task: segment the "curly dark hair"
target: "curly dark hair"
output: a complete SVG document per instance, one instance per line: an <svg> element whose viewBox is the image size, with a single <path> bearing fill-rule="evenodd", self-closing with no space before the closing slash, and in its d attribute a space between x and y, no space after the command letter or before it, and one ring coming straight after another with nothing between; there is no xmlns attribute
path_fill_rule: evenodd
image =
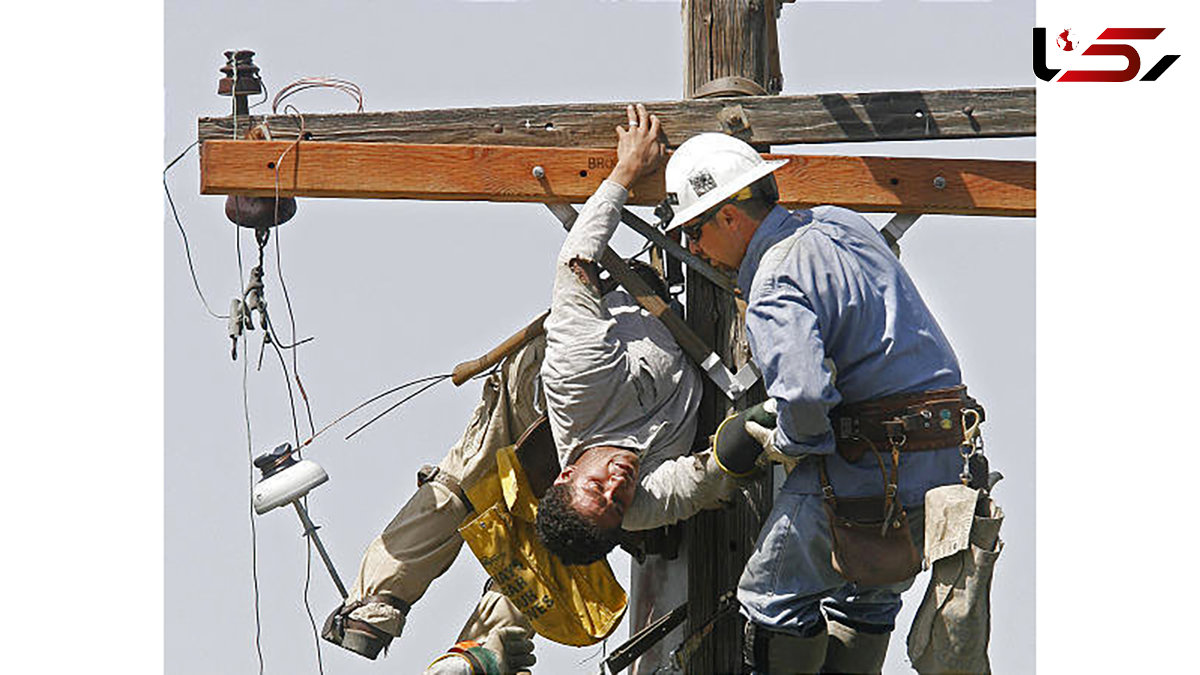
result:
<svg viewBox="0 0 1200 675"><path fill-rule="evenodd" d="M602 559L617 545L619 537L619 527L608 531L602 530L581 515L572 505L574 494L570 483L554 484L548 488L539 502L536 520L536 531L543 544L566 565L585 565Z"/></svg>

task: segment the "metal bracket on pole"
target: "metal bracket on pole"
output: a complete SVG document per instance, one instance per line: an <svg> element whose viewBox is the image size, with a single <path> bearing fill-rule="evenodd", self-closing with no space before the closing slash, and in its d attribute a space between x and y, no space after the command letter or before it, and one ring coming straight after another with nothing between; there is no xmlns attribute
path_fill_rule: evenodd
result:
<svg viewBox="0 0 1200 675"><path fill-rule="evenodd" d="M920 216L922 214L902 213L897 213L880 231L888 245L899 259L900 254L898 241L912 226Z"/></svg>
<svg viewBox="0 0 1200 675"><path fill-rule="evenodd" d="M602 662L601 673L605 675L615 675L630 666L639 657L663 639L688 618L688 604L684 603L643 628L614 650L609 657Z"/></svg>
<svg viewBox="0 0 1200 675"><path fill-rule="evenodd" d="M731 372L724 364L715 352L711 352L700 367L709 377L727 396L731 400L735 400L741 396L757 382L762 375L752 361L748 361L736 374Z"/></svg>
<svg viewBox="0 0 1200 675"><path fill-rule="evenodd" d="M736 285L731 278L689 251L677 242L669 238L655 227L623 207L621 211L621 218L622 222L651 242L658 246L674 257L680 260L714 284L732 294L737 296Z"/></svg>
<svg viewBox="0 0 1200 675"><path fill-rule="evenodd" d="M621 257L610 248L606 247L599 262L636 300L645 310L663 322L683 350L730 400L735 400L744 394L759 378L760 374L750 361L735 373L731 372L716 353L676 314L666 304L637 274L632 271ZM565 229L570 230L578 215L572 205L559 203L546 203L547 207L563 225Z"/></svg>

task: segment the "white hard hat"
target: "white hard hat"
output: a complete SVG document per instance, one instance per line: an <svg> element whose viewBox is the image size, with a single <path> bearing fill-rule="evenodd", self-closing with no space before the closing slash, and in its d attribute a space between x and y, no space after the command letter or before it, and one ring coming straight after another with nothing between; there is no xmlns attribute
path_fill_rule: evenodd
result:
<svg viewBox="0 0 1200 675"><path fill-rule="evenodd" d="M765 160L748 144L734 137L720 133L703 133L688 139L670 157L665 170L665 187L668 201L674 213L667 230L683 225L785 164L790 160Z"/></svg>

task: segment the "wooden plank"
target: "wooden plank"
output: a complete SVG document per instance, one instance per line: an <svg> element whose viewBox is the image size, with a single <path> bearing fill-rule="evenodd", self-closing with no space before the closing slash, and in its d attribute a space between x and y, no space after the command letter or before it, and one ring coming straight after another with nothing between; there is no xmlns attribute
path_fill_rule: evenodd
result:
<svg viewBox="0 0 1200 675"><path fill-rule="evenodd" d="M418 145L375 143L291 143L276 141L209 141L201 146L201 192L205 194L239 194L271 196L276 188L275 163L283 156L278 175L281 196L523 202L584 202L616 163L615 151L604 149L544 148L454 145ZM776 172L783 203L793 206L834 203L861 211L939 214L1033 216L1035 212L1035 163L1027 161L827 156L765 155L792 159L790 163ZM661 170L635 183L628 203L635 205L655 205L663 199L663 179ZM534 166L542 166L546 176L539 180L531 174ZM939 175L946 181L940 190L934 182Z"/></svg>
<svg viewBox="0 0 1200 675"><path fill-rule="evenodd" d="M776 21L772 3L737 0L682 0L682 22L684 29L684 97L690 99L712 81L727 77L744 78L775 94L780 90L769 82L770 40L766 25ZM716 611L719 596L735 587L755 542L757 533L773 502L770 477L761 477L741 485L757 509L738 500L728 509L703 511L685 523L688 572L689 633L698 629ZM686 313L688 322L707 344L711 344L725 363L736 369L750 359L743 324L732 296L721 292L689 270L686 280ZM713 626L711 634L703 640L684 670L695 675L742 672L742 622L727 619ZM730 412L752 405L766 398L761 382L731 406L729 401L707 381L698 411L697 438L707 438ZM720 102L721 106L739 106L731 117L747 119L750 133L738 128L722 129L752 142L764 117L745 108L748 97L741 96ZM669 133L678 134L673 126L665 126ZM779 100L776 96L769 96L770 104Z"/></svg>
<svg viewBox="0 0 1200 675"><path fill-rule="evenodd" d="M723 130L717 116L725 107L740 106L750 124L749 143L772 145L862 141L1035 136L1035 89L1011 88L816 94L788 96L761 96L647 103L648 110L659 116L673 148L697 133ZM342 114L304 114L303 125L311 140L335 142L383 142L425 144L472 144L551 147L615 147L614 126L625 121L624 103L609 102ZM200 118L198 132L201 141L233 138L232 118ZM294 116L270 116L266 118L274 138L290 140L297 136L300 121ZM245 130L249 120L239 119L239 129Z"/></svg>

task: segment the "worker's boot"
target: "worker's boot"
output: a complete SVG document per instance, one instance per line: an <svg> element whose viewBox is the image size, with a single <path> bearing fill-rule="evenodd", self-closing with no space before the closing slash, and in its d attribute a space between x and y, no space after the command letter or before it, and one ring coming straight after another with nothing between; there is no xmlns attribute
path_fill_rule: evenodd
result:
<svg viewBox="0 0 1200 675"><path fill-rule="evenodd" d="M870 633L859 631L834 621L828 621L827 626L829 638L822 673L853 674L879 674L884 663L890 639L891 633Z"/></svg>
<svg viewBox="0 0 1200 675"><path fill-rule="evenodd" d="M773 631L748 623L746 660L754 673L769 675L790 675L819 673L826 656L828 636L824 630L812 636L804 637Z"/></svg>
<svg viewBox="0 0 1200 675"><path fill-rule="evenodd" d="M376 659L379 653L387 648L393 638L401 635L408 608L407 604L391 596L372 595L362 601L345 604L334 610L327 619L322 630L322 637L326 640L372 660Z"/></svg>

